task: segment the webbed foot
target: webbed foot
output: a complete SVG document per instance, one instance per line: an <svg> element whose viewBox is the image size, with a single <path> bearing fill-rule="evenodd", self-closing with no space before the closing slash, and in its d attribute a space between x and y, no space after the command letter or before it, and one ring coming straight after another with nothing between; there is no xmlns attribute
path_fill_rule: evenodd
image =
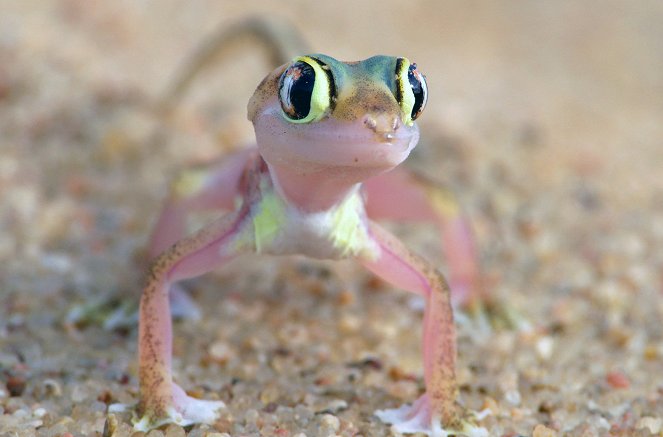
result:
<svg viewBox="0 0 663 437"><path fill-rule="evenodd" d="M163 425L173 423L182 426L186 426L196 424L214 424L219 417L220 411L225 407L225 403L221 401L213 401L197 399L189 396L177 385L173 384L172 404L167 406L160 405L156 408L146 407L141 417L134 420L133 422L135 430L145 432Z"/></svg>
<svg viewBox="0 0 663 437"><path fill-rule="evenodd" d="M432 412L428 395L424 394L411 405L404 405L396 409L380 410L376 411L375 415L385 423L391 424L394 431L405 434L422 433L430 437L446 437L450 435L472 437L487 437L488 433L486 429L477 426L467 420L460 419L453 425L446 428L443 428L440 418L434 416Z"/></svg>

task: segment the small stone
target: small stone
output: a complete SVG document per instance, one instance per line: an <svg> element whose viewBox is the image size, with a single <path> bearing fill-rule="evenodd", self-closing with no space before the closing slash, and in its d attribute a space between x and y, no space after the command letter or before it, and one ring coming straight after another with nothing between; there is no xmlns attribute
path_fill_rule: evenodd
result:
<svg viewBox="0 0 663 437"><path fill-rule="evenodd" d="M348 408L348 405L346 401L341 399L336 399L329 402L322 411L329 413L336 413L344 410Z"/></svg>
<svg viewBox="0 0 663 437"><path fill-rule="evenodd" d="M227 433L223 433L211 432L205 434L205 437L231 437L231 435Z"/></svg>
<svg viewBox="0 0 663 437"><path fill-rule="evenodd" d="M7 379L6 386L9 392L12 397L17 397L21 396L26 386L26 379L21 376L11 376Z"/></svg>
<svg viewBox="0 0 663 437"><path fill-rule="evenodd" d="M185 431L184 430L181 426L173 424L169 424L165 430L165 437L185 437L186 435Z"/></svg>
<svg viewBox="0 0 663 437"><path fill-rule="evenodd" d="M227 343L223 342L217 341L210 346L208 350L211 359L215 362L221 365L225 364L235 355L231 348Z"/></svg>
<svg viewBox="0 0 663 437"><path fill-rule="evenodd" d="M486 397L481 408L481 411L490 410L491 414L494 416L499 415L500 411L498 404L496 400L490 397Z"/></svg>
<svg viewBox="0 0 663 437"><path fill-rule="evenodd" d="M323 428L327 428L332 430L335 432L339 430L340 428L340 421L336 416L329 414L324 414L321 418L321 425Z"/></svg>
<svg viewBox="0 0 663 437"><path fill-rule="evenodd" d="M630 387L630 382L627 376L622 373L623 372L617 371L611 371L606 376L606 380L611 387L618 389L624 389Z"/></svg>
<svg viewBox="0 0 663 437"><path fill-rule="evenodd" d="M557 435L556 431L550 428L549 428L542 424L537 424L534 429L532 436L535 437L557 437Z"/></svg>
<svg viewBox="0 0 663 437"><path fill-rule="evenodd" d="M599 414L593 414L587 419L586 424L592 428L597 430L606 431L610 430L611 426L610 422ZM603 434L599 434L600 436L605 435Z"/></svg>
<svg viewBox="0 0 663 437"><path fill-rule="evenodd" d="M645 347L644 352L643 354L645 359L649 361L653 361L657 359L659 356L659 350L657 346L652 344L650 344Z"/></svg>
<svg viewBox="0 0 663 437"><path fill-rule="evenodd" d="M341 333L348 334L354 333L358 331L361 327L362 323L361 319L355 315L349 314L343 314L339 319L338 324L338 328Z"/></svg>
<svg viewBox="0 0 663 437"><path fill-rule="evenodd" d="M345 290L338 294L338 301L339 305L343 306L347 306L352 304L355 302L356 298L355 299L355 294L348 290Z"/></svg>
<svg viewBox="0 0 663 437"><path fill-rule="evenodd" d="M165 437L163 432L159 430L150 430L146 435L146 437Z"/></svg>
<svg viewBox="0 0 663 437"><path fill-rule="evenodd" d="M644 429L648 429L650 433L655 435L663 430L663 419L659 418L655 418L650 416L646 416L639 419L635 427L639 430Z"/></svg>
<svg viewBox="0 0 663 437"><path fill-rule="evenodd" d="M279 399L280 395L279 389L275 386L272 385L268 386L261 392L260 397L261 402L266 405L275 402Z"/></svg>
<svg viewBox="0 0 663 437"><path fill-rule="evenodd" d="M510 390L504 393L504 400L508 402L510 404L514 406L518 406L520 404L521 400L521 395L519 391L515 390Z"/></svg>
<svg viewBox="0 0 663 437"><path fill-rule="evenodd" d="M554 345L554 341L552 337L548 336L541 337L536 343L536 348L537 356L543 361L547 361L552 357Z"/></svg>

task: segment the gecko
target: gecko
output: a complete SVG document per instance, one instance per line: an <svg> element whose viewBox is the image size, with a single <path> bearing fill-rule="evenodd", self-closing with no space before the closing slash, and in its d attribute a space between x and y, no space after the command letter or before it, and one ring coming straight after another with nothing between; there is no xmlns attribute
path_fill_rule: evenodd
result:
<svg viewBox="0 0 663 437"><path fill-rule="evenodd" d="M425 301L423 336L423 354L425 393L411 405L375 412L378 417L401 433L423 432L434 437L450 435L485 436L485 430L475 425L472 414L457 404L456 359L456 338L450 289L442 274L429 262L415 253L376 221L381 219L426 221L438 223L449 241L456 243L451 250L452 270L459 289L470 290L476 275L472 242L466 222L454 211L443 211L446 204L436 197L415 177L400 166L420 140L416 119L423 113L428 97L427 81L416 64L403 57L375 56L359 62L342 62L323 54L300 55L265 76L248 103L248 118L254 125L256 145L234 153L207 171L190 174L176 182L157 224L150 244L150 254L154 256L141 297L139 315L139 368L141 417L135 422L135 429L146 430L170 423L184 425L215 422L224 402L190 398L174 381L171 368L172 328L169 292L180 280L195 277L219 267L241 254L302 255L318 259L353 259L374 274L394 286L421 295ZM187 213L211 207L230 211L190 235L184 235Z"/></svg>

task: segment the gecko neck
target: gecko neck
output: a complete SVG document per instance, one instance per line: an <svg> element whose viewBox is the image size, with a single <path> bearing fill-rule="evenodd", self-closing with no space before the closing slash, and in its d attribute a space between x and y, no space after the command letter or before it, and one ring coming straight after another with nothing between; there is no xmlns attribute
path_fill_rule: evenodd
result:
<svg viewBox="0 0 663 437"><path fill-rule="evenodd" d="M328 210L338 204L357 189L365 177L354 177L346 171L315 170L299 173L273 165L268 163L269 172L276 191L289 204L296 207L302 211L314 213Z"/></svg>

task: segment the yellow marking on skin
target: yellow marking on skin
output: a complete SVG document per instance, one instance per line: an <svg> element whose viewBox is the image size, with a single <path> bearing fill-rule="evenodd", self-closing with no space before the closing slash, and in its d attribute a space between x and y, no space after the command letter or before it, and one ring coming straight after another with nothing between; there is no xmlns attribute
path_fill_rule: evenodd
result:
<svg viewBox="0 0 663 437"><path fill-rule="evenodd" d="M203 170L195 171L197 170L189 170L182 173L171 185L171 193L175 198L180 199L186 198L199 191L204 187L208 172Z"/></svg>
<svg viewBox="0 0 663 437"><path fill-rule="evenodd" d="M335 248L340 249L343 256L351 255L355 256L360 255L367 259L376 259L379 254L374 246L362 222L361 216L359 212L362 208L363 202L359 193L355 193L335 209L333 213L333 228L330 237Z"/></svg>
<svg viewBox="0 0 663 437"><path fill-rule="evenodd" d="M259 210L253 218L254 238L256 252L259 253L274 240L286 221L287 220L285 206L282 200L273 192L269 192L264 194L259 204Z"/></svg>
<svg viewBox="0 0 663 437"><path fill-rule="evenodd" d="M365 236L359 231L362 230L360 217L357 212L361 205L361 201L358 194L354 194L340 205L336 209L333 214L333 230L331 235L331 239L335 247L339 249L344 256L350 254L356 254L363 248L365 241Z"/></svg>

